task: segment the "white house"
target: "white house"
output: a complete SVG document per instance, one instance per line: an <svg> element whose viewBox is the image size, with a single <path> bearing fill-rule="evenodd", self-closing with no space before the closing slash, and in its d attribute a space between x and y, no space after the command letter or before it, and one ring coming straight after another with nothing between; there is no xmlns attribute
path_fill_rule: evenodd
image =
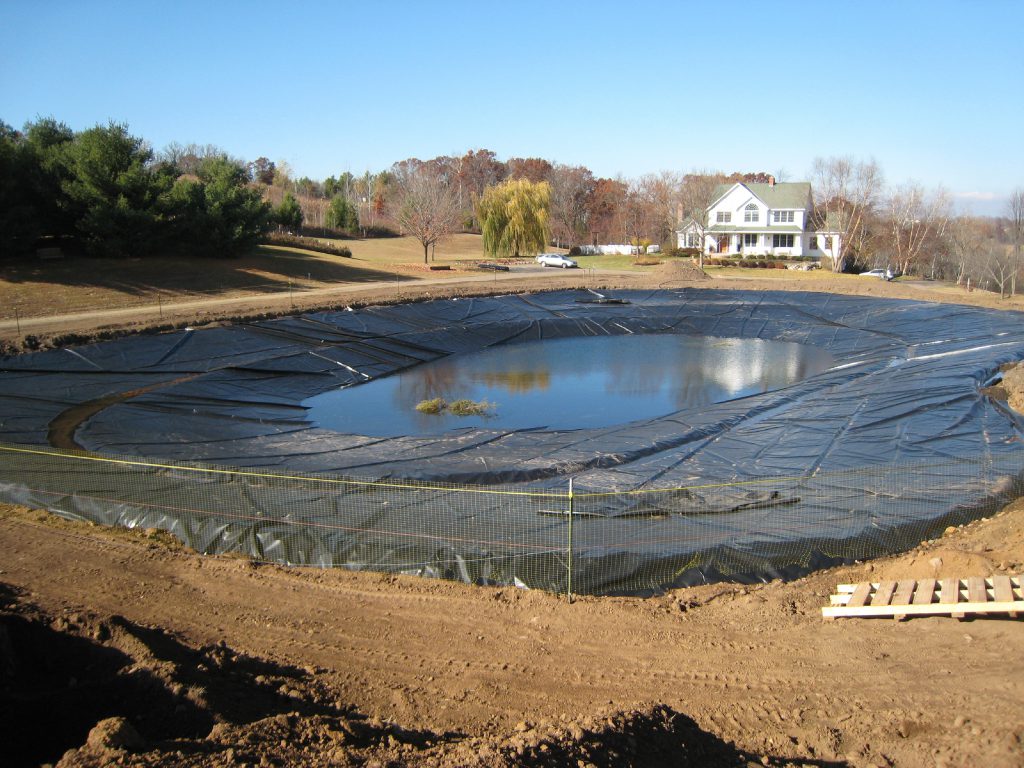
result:
<svg viewBox="0 0 1024 768"><path fill-rule="evenodd" d="M772 176L767 183L737 183L722 185L716 191L715 200L708 209L707 224L702 236L700 224L690 219L677 230L678 247L699 248L707 253L743 257L764 257L781 258L797 256L837 256L841 247L841 233L823 227L812 221L813 208L810 184L806 182L776 183Z"/></svg>

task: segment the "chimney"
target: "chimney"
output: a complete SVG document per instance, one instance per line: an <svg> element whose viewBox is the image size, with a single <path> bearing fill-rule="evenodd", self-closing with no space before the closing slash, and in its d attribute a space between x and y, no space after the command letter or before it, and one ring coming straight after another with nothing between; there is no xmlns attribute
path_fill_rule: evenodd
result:
<svg viewBox="0 0 1024 768"><path fill-rule="evenodd" d="M769 175L768 179L768 183L769 187L774 187L776 182L774 175Z"/></svg>

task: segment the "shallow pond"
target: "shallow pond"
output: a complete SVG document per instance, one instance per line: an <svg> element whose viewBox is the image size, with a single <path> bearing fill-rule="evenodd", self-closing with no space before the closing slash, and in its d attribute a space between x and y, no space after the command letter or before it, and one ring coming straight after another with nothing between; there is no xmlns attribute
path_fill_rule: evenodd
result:
<svg viewBox="0 0 1024 768"><path fill-rule="evenodd" d="M505 430L542 429L585 429L615 425L783 388L830 368L834 361L826 350L797 343L668 334L650 334L556 339L493 347L471 354L451 356L364 384L324 393L304 401L309 419L321 427L341 432L376 436L429 435L467 427L484 427ZM448 413L426 414L416 411L417 403L430 399L486 401L492 405L487 416L458 416Z"/></svg>

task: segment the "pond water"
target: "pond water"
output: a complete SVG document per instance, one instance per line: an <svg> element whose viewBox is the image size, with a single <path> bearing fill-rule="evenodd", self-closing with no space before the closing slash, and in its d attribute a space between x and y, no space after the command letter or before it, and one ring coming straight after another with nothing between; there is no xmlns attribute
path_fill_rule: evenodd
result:
<svg viewBox="0 0 1024 768"><path fill-rule="evenodd" d="M569 338L487 348L476 353L451 356L360 385L331 391L306 400L307 418L323 428L346 433L374 436L431 435L468 427L484 427L505 430L538 429L586 429L620 424L784 388L833 366L833 357L823 349L796 343L669 334ZM487 416L458 416L448 413L426 414L416 411L417 403L430 399L486 401L493 406Z"/></svg>

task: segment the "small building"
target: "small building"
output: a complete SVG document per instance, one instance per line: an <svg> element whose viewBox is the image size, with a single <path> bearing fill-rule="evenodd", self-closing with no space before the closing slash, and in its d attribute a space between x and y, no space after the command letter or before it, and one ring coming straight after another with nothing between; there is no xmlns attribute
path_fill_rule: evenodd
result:
<svg viewBox="0 0 1024 768"><path fill-rule="evenodd" d="M691 219L683 223L677 231L677 240L679 248L701 248L705 253L738 257L782 258L804 256L819 258L838 256L841 245L841 235L815 220L810 182L776 183L772 176L767 183L735 183L722 185L716 190L715 199L708 209L705 228Z"/></svg>

